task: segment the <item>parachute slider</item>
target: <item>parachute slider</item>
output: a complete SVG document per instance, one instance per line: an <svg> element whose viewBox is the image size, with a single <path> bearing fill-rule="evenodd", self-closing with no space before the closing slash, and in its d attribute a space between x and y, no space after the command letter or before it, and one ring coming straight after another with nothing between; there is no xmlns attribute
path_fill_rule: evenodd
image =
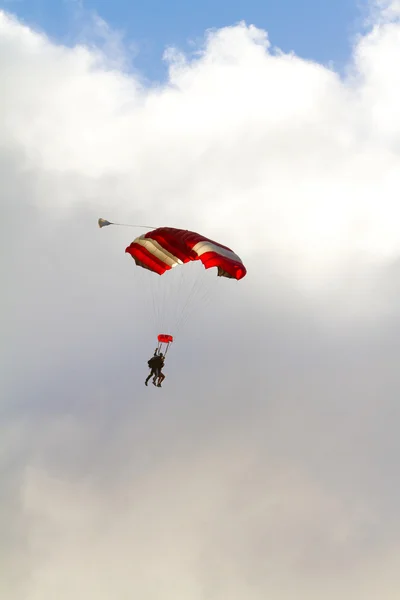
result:
<svg viewBox="0 0 400 600"><path fill-rule="evenodd" d="M159 334L158 337L158 346L157 350L160 354L163 344L167 345L166 346L164 355L165 357L167 353L170 345L173 341L173 336L169 334Z"/></svg>
<svg viewBox="0 0 400 600"><path fill-rule="evenodd" d="M161 343L166 343L168 344L173 342L173 336L168 334L159 334L158 337L158 341Z"/></svg>

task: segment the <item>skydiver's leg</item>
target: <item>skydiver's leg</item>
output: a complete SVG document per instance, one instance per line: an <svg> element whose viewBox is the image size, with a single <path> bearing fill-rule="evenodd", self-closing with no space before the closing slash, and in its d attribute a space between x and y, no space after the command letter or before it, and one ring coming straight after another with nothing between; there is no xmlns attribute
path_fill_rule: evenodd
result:
<svg viewBox="0 0 400 600"><path fill-rule="evenodd" d="M159 369L154 369L153 374L154 375L152 383L155 385L157 385L156 382L156 380L159 375Z"/></svg>
<svg viewBox="0 0 400 600"><path fill-rule="evenodd" d="M162 387L161 384L164 379L165 379L165 376L161 371L158 379L158 387Z"/></svg>
<svg viewBox="0 0 400 600"><path fill-rule="evenodd" d="M149 380L153 374L153 370L151 370L149 375L148 376L145 381L145 384L147 387L148 383Z"/></svg>

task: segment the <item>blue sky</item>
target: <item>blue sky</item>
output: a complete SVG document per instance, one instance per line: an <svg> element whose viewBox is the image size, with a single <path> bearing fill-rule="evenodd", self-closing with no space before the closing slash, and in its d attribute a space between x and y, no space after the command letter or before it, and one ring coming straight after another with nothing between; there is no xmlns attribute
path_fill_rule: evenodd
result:
<svg viewBox="0 0 400 600"><path fill-rule="evenodd" d="M200 2L177 0L149 0L138 2L134 0L55 0L0 0L0 7L12 12L29 24L40 28L53 37L67 44L74 42L85 17L95 10L111 27L124 32L126 42L132 44L137 53L133 63L147 79L162 79L166 73L161 57L166 46L173 45L185 50L190 50L189 40L200 40L206 29L227 26L242 20L268 31L271 43L285 51L293 51L301 57L316 60L325 64L331 62L340 70L349 55L354 35L359 31L367 0L204 0Z"/></svg>

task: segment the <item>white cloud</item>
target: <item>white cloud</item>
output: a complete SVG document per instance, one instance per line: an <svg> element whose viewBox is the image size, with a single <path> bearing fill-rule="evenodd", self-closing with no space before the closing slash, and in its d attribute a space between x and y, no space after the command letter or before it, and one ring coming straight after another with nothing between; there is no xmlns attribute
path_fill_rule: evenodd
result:
<svg viewBox="0 0 400 600"><path fill-rule="evenodd" d="M398 597L398 510L397 459L400 450L397 433L399 385L397 360L400 151L399 26L395 3L380 5L370 32L360 37L345 79L323 66L273 49L266 33L244 23L207 33L204 46L189 56L168 48L169 80L164 86L146 88L141 80L121 69L122 42L101 20L97 24L106 43L99 50L82 45L70 48L55 44L4 13L0 13L0 112L1 234L2 308L0 459L2 478L0 561L0 595L12 600L69 600L76 597L220 600L246 598L391 600ZM99 215L117 221L183 227L198 230L233 247L246 263L249 276L238 284L203 275L212 283L213 301L191 319L169 356L164 390L145 389L146 361L154 346L152 312L143 286L150 275L137 269L124 251L136 230L96 228Z"/></svg>

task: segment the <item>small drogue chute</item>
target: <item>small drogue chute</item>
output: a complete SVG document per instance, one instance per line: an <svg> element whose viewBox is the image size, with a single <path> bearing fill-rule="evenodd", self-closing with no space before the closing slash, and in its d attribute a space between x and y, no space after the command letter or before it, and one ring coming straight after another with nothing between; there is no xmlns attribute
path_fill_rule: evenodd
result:
<svg viewBox="0 0 400 600"><path fill-rule="evenodd" d="M98 224L99 228L101 228L105 226L111 225L115 224L107 220L100 218L98 220Z"/></svg>

